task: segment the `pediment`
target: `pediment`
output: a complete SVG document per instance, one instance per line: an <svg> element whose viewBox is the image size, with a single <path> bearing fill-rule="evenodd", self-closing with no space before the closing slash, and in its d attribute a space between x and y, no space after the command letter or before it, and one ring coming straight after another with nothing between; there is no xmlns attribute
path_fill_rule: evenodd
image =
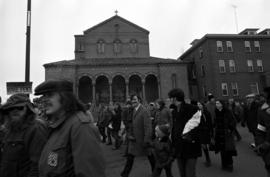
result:
<svg viewBox="0 0 270 177"><path fill-rule="evenodd" d="M142 33L149 34L149 31L127 20L117 15L114 16L90 28L84 31L84 34L93 33L106 33L115 32L117 29L119 33L125 33L125 32L129 33L133 32L134 33Z"/></svg>

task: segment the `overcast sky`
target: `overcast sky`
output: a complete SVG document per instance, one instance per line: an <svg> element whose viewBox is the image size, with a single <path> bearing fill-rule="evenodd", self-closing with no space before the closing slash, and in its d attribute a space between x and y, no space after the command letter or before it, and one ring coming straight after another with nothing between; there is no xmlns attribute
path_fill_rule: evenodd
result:
<svg viewBox="0 0 270 177"><path fill-rule="evenodd" d="M43 64L56 61L74 59L74 35L79 34L83 34L83 31L115 15L115 10L118 10L118 15L150 31L149 38L151 56L176 59L186 50L190 47L189 43L196 38L200 38L207 33L236 33L235 15L233 5L237 6L236 10L239 32L246 28L260 28L261 31L266 28L270 28L270 0L161 0L32 0L31 46L31 63L30 80L33 81L33 87L45 80L45 72ZM24 81L26 33L26 20L27 0L0 0L0 96L6 101L6 82Z"/></svg>

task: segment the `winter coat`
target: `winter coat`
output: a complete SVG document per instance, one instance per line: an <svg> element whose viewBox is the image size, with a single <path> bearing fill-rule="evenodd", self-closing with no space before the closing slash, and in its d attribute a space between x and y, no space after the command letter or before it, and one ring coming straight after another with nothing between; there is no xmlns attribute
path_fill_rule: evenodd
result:
<svg viewBox="0 0 270 177"><path fill-rule="evenodd" d="M114 131L118 131L120 130L121 122L121 111L120 109L116 109L114 110L115 114L112 114L112 120L111 118L112 127Z"/></svg>
<svg viewBox="0 0 270 177"><path fill-rule="evenodd" d="M173 158L172 145L170 140L168 136L167 138L166 136L161 139L156 138L154 142L152 143L153 153L155 160L155 166L158 168L162 168L171 163Z"/></svg>
<svg viewBox="0 0 270 177"><path fill-rule="evenodd" d="M216 106L215 103L208 101L205 106L206 106L206 108L209 112L211 116L213 125L215 122L215 110Z"/></svg>
<svg viewBox="0 0 270 177"><path fill-rule="evenodd" d="M178 112L177 107L173 107L172 114L173 123L172 128L172 133L171 135L173 148L175 149L175 156L179 158L187 158L185 159L192 158L196 158L200 156L201 156L201 146L199 140L199 134L198 130L199 127L194 128L189 134L192 140L190 141L187 140L182 138L182 133L186 124L198 110L198 107L184 102L182 103L181 103L179 111Z"/></svg>
<svg viewBox="0 0 270 177"><path fill-rule="evenodd" d="M32 122L22 125L23 128L17 132L6 131L1 147L1 153L0 174L1 177L38 177L38 163L40 156L42 150L46 142L47 138L47 131L46 126L39 121L35 119Z"/></svg>
<svg viewBox="0 0 270 177"><path fill-rule="evenodd" d="M128 153L134 155L134 156L138 156L149 155L150 152L148 147L151 141L151 134L152 130L151 126L151 122L149 113L146 108L142 105L140 105L137 111L134 108L132 119L132 126L133 132L135 139L135 141L129 141L128 149Z"/></svg>
<svg viewBox="0 0 270 177"><path fill-rule="evenodd" d="M258 122L257 121L257 116L258 112L257 114L259 108L259 104L254 101L250 105L246 105L244 108L244 114L243 118L244 123L246 123L248 128L250 132L255 133L256 131Z"/></svg>
<svg viewBox="0 0 270 177"><path fill-rule="evenodd" d="M112 115L111 111L107 110L101 110L101 112L99 114L97 124L98 127L106 127L108 126L110 121L112 117Z"/></svg>
<svg viewBox="0 0 270 177"><path fill-rule="evenodd" d="M266 169L270 170L270 107L268 103L265 103L259 108L258 113L258 123L255 140L256 140L256 147L259 148L260 152L260 154L262 157L264 161Z"/></svg>
<svg viewBox="0 0 270 177"><path fill-rule="evenodd" d="M105 177L105 163L102 150L97 139L96 140L95 131L91 125L90 118L85 113L80 111L70 116L62 115L57 121L50 125L50 134L47 142L42 152L39 163L40 177L56 177L60 176L71 177Z"/></svg>
<svg viewBox="0 0 270 177"><path fill-rule="evenodd" d="M199 129L199 133L200 131L199 135L200 143L203 144L210 144L211 138L213 135L213 127L211 115L206 109L202 111L202 115L200 124Z"/></svg>
<svg viewBox="0 0 270 177"><path fill-rule="evenodd" d="M155 125L162 125L167 124L171 125L172 124L172 120L171 111L167 108L165 107L160 110L157 110L155 120Z"/></svg>
<svg viewBox="0 0 270 177"><path fill-rule="evenodd" d="M215 138L214 136L215 142L215 151L217 152L222 151L226 151L232 155L234 156L237 155L235 144L234 135L233 131L234 132L236 125L236 121L232 114L232 112L227 109L223 109L220 111L216 109L215 113L216 115L216 123L214 128L215 130Z"/></svg>

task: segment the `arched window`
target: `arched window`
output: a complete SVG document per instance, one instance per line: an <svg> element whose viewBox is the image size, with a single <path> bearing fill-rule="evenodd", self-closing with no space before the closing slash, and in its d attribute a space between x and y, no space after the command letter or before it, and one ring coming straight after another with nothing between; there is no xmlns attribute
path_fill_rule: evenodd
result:
<svg viewBox="0 0 270 177"><path fill-rule="evenodd" d="M121 51L121 41L118 39L117 39L113 42L113 46L114 52L115 54L119 54Z"/></svg>
<svg viewBox="0 0 270 177"><path fill-rule="evenodd" d="M97 43L97 51L100 55L101 54L105 53L105 44L104 40L99 40Z"/></svg>
<svg viewBox="0 0 270 177"><path fill-rule="evenodd" d="M133 39L131 40L130 41L130 45L129 43L130 47L130 52L133 53L137 53L138 51L138 49L137 40Z"/></svg>

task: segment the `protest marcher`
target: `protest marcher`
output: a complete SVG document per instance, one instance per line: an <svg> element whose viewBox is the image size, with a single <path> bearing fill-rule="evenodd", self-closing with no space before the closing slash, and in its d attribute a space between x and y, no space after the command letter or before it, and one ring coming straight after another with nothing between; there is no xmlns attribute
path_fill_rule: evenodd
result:
<svg viewBox="0 0 270 177"><path fill-rule="evenodd" d="M255 131L256 133L258 123L257 118L258 111L259 107L259 103L255 101L255 94L250 94L246 96L246 103L244 107L244 112L243 119L241 123L243 127L246 125L247 125L249 131L252 135L254 140L254 142L251 142L250 146L253 148L255 148Z"/></svg>
<svg viewBox="0 0 270 177"><path fill-rule="evenodd" d="M214 127L215 131L214 136L215 134L214 140L215 138L215 151L216 153L220 152L222 169L228 171L233 171L233 159L232 157L237 155L236 146L235 148L234 132L236 124L236 121L232 114L232 112L227 108L225 103L221 100L216 100L216 108L215 113L216 115L216 119Z"/></svg>
<svg viewBox="0 0 270 177"><path fill-rule="evenodd" d="M159 177L163 169L165 169L166 175L167 177L171 177L173 176L171 170L173 158L172 145L170 139L169 140L170 130L169 125L164 124L162 125L157 125L155 129L156 138L155 140L151 145L153 149L153 153L155 160L155 166L152 177Z"/></svg>
<svg viewBox="0 0 270 177"><path fill-rule="evenodd" d="M107 136L106 133L106 128L108 125L109 120L107 118L109 117L106 117L105 110L107 109L105 105L101 104L99 110L97 124L97 126L99 130L100 134L102 137L102 143L105 143L106 141Z"/></svg>
<svg viewBox="0 0 270 177"><path fill-rule="evenodd" d="M132 95L131 98L132 105L133 109L132 122L132 130L134 135L134 139L128 140L128 150L126 158L126 163L124 168L120 175L123 177L128 177L132 169L134 158L138 156L147 156L151 166L153 172L154 166L154 157L150 155L150 151L151 133L152 133L151 126L151 122L149 113L145 107L141 104L141 100L139 96L137 95Z"/></svg>
<svg viewBox="0 0 270 177"><path fill-rule="evenodd" d="M40 177L50 177L63 176L78 177L76 176L85 177L105 177L105 170L103 153L98 140L96 139L95 130L92 126L90 118L87 114L85 108L82 103L79 102L73 93L73 84L68 81L46 81L35 87L35 95L42 95L41 99L42 99L45 105L45 114L47 115L50 134L49 135L48 140L42 152L39 163Z"/></svg>
<svg viewBox="0 0 270 177"><path fill-rule="evenodd" d="M208 96L208 100L206 104L205 103L206 108L210 113L211 115L213 125L215 122L215 110L216 106L215 99L214 95L211 93L209 93Z"/></svg>
<svg viewBox="0 0 270 177"><path fill-rule="evenodd" d="M0 172L1 177L39 177L38 165L39 159L43 148L46 142L47 136L47 131L45 123L40 120L38 120L29 98L26 94L14 94L8 98L7 102L0 107L1 114L3 115L4 120L2 120L2 124L1 128L5 128L5 132L2 141L1 149Z"/></svg>
<svg viewBox="0 0 270 177"><path fill-rule="evenodd" d="M120 136L119 137L119 133L121 126L121 119L122 121L121 116L122 112L121 105L118 103L117 103L114 105L114 109L112 111L112 117L111 121L112 125L112 137L114 138L115 142L113 149L114 150L119 149L122 143L122 140Z"/></svg>
<svg viewBox="0 0 270 177"><path fill-rule="evenodd" d="M256 149L255 149L258 154L258 155L262 156L265 166L267 173L267 177L270 177L270 87L266 87L264 90L265 96L266 99L264 104L259 108L258 113L258 124L256 134Z"/></svg>
<svg viewBox="0 0 270 177"><path fill-rule="evenodd" d="M201 114L197 106L192 105L185 102L184 98L185 98L184 92L180 88L176 88L171 90L168 94L169 98L171 98L174 106L169 106L173 109L172 112L173 123L172 126L172 133L171 137L172 139L172 143L175 153L175 157L177 160L179 171L181 177L196 177L196 166L197 158L201 156L201 146L199 142L199 126Z"/></svg>
<svg viewBox="0 0 270 177"><path fill-rule="evenodd" d="M157 106L157 108L155 120L155 125L162 125L167 124L170 128L172 124L172 120L171 111L169 110L170 109L166 107L165 103L162 99L158 99L156 104Z"/></svg>
<svg viewBox="0 0 270 177"><path fill-rule="evenodd" d="M211 115L202 102L198 102L196 100L193 104L197 105L199 109L200 109L202 114L200 123L199 132L199 138L205 157L205 166L207 167L211 166L211 161L209 153L209 146L211 142L212 140L213 142L213 127Z"/></svg>

